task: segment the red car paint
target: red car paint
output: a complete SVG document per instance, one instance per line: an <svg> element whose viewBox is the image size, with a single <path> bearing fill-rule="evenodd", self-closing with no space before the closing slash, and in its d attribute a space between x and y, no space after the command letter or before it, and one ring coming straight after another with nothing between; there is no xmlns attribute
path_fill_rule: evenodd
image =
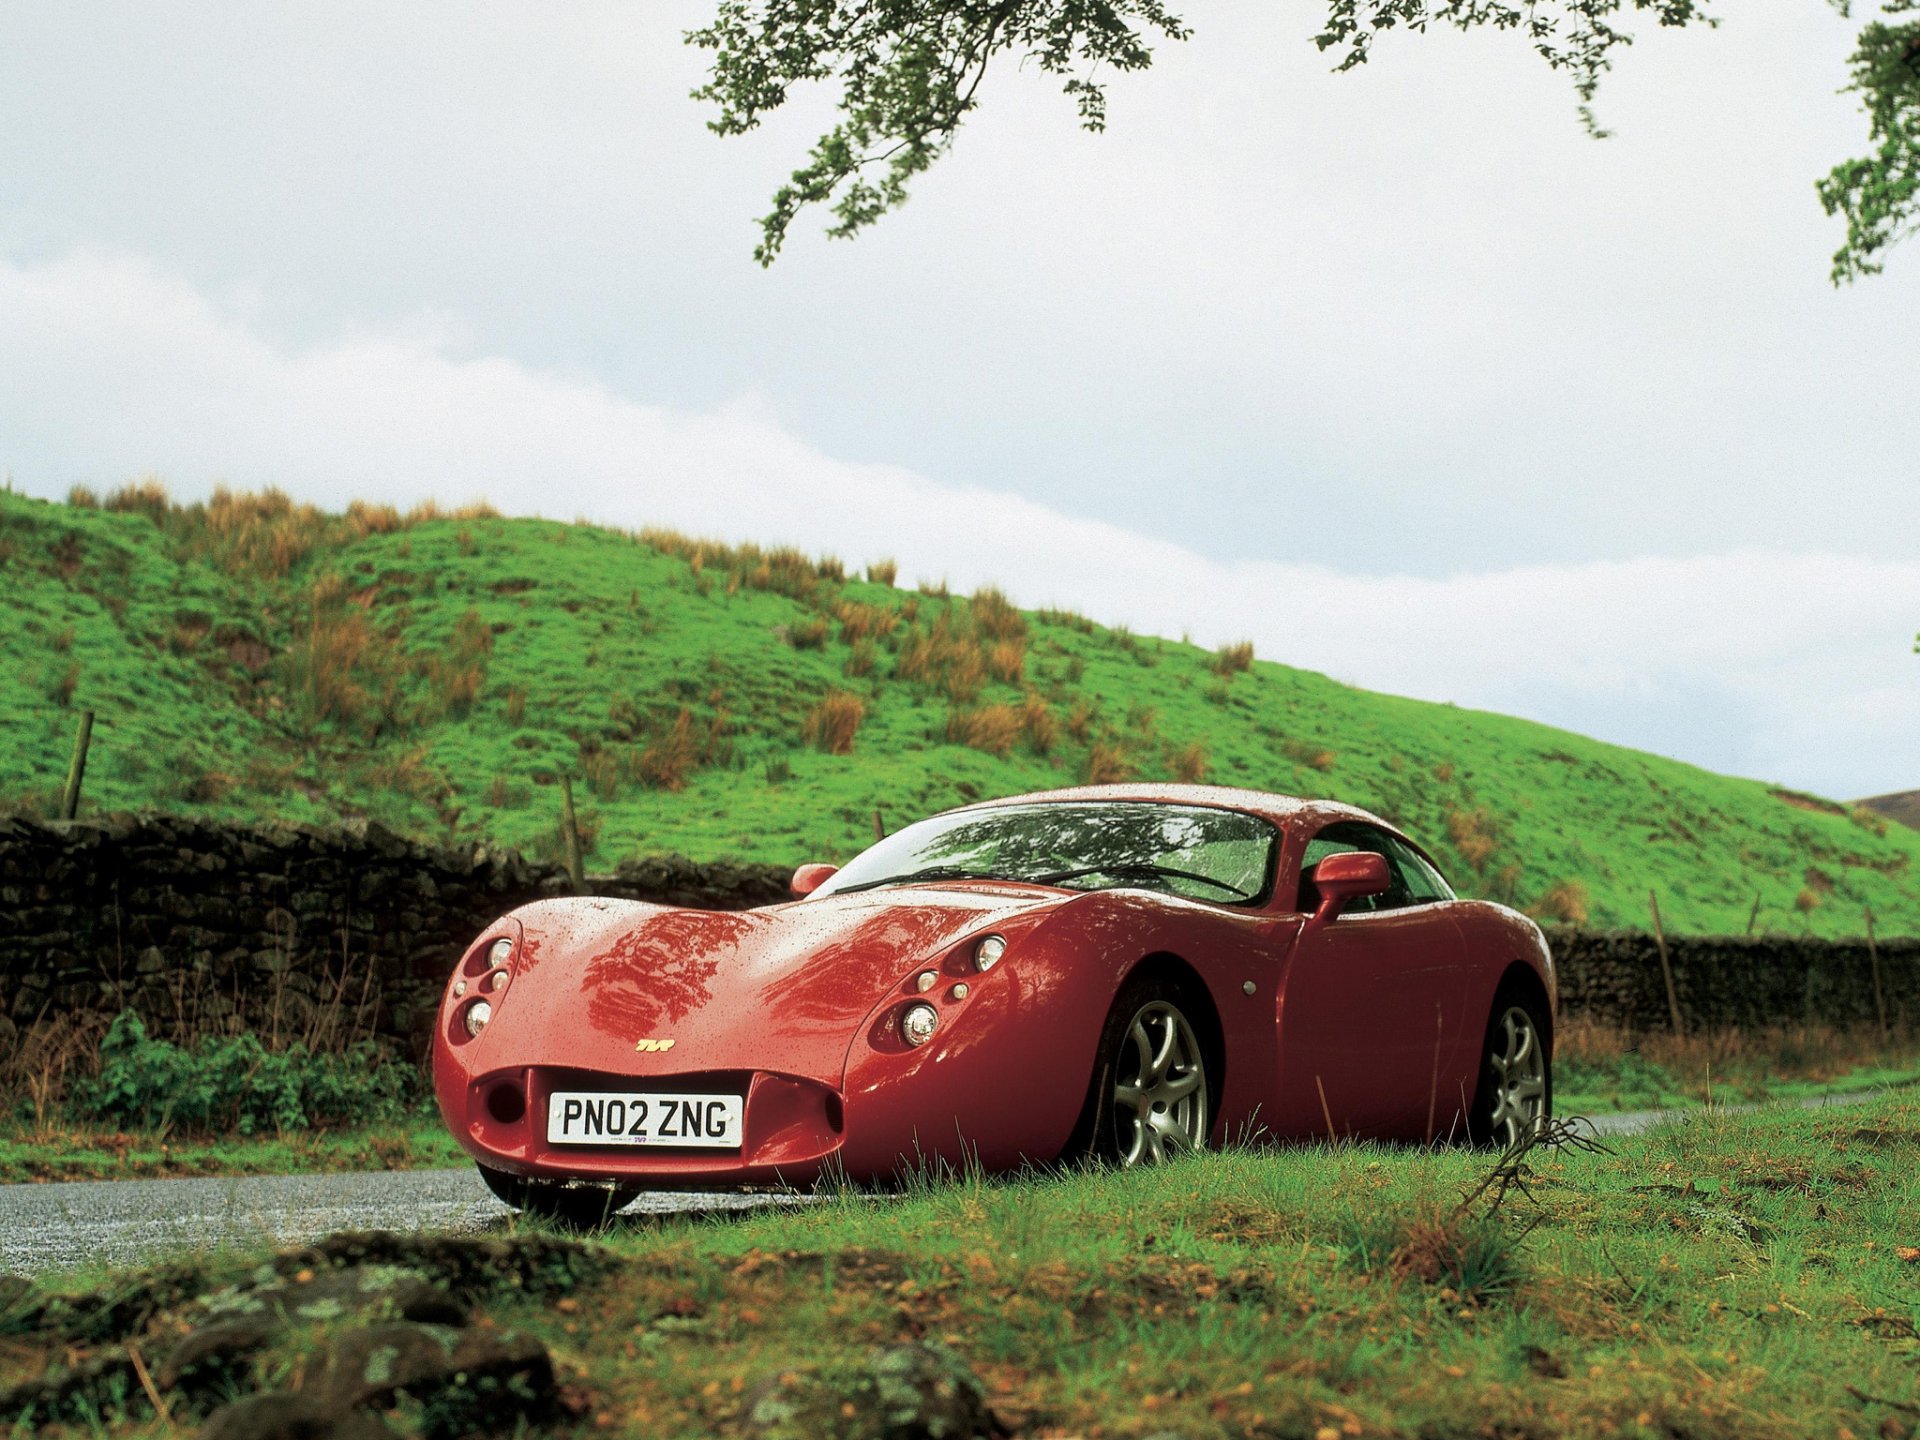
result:
<svg viewBox="0 0 1920 1440"><path fill-rule="evenodd" d="M810 1182L827 1173L878 1181L916 1164L976 1162L990 1172L1060 1158L1087 1106L1099 1035L1119 988L1141 963L1181 964L1199 980L1217 1018L1221 1051L1211 1141L1342 1136L1419 1139L1459 1132L1475 1095L1481 1047L1495 993L1506 979L1536 987L1551 1014L1556 990L1547 946L1532 921L1492 902L1457 900L1320 920L1298 909L1300 857L1308 839L1327 823L1359 819L1406 840L1395 828L1351 806L1211 786L1090 786L992 801L968 811L1042 801L1121 800L1233 809L1271 821L1282 835L1274 883L1265 904L1229 907L1136 888L1080 891L1017 882L958 880L828 895L731 914L587 897L524 905L489 927L459 961L438 1017L432 1061L440 1110L457 1141L484 1167L525 1176L703 1188ZM558 1089L744 1094L745 1134L741 1151L549 1146L546 1097ZM515 944L503 988L484 992L494 1016L478 1036L468 1036L463 1015L489 974L488 949L503 936ZM899 1010L921 998L941 1012L936 1037L916 1050L899 1037ZM971 946L989 932L1009 941L999 965L976 974ZM915 978L931 968L938 982L922 994Z"/></svg>

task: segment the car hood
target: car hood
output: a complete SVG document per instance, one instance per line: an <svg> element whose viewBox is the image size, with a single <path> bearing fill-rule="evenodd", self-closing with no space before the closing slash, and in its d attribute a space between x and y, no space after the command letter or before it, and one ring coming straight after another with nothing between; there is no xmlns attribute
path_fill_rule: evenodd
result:
<svg viewBox="0 0 1920 1440"><path fill-rule="evenodd" d="M524 935L509 988L474 1057L488 1072L539 1064L646 1076L717 1070L769 1070L838 1085L857 1025L911 972L968 937L1071 900L1054 889L970 884L894 888L818 898L746 912L709 912L598 898L541 901L512 912ZM667 1049L636 1050L640 1041L672 1042Z"/></svg>

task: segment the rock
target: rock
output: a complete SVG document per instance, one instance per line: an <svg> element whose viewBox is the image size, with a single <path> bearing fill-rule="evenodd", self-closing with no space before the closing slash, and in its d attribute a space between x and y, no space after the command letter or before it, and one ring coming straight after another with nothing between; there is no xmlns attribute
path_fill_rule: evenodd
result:
<svg viewBox="0 0 1920 1440"><path fill-rule="evenodd" d="M446 1326L392 1322L349 1331L329 1346L324 1363L303 1390L312 1391L334 1405L389 1408L401 1393L420 1395L436 1392L451 1382L457 1368L453 1360L460 1333Z"/></svg>
<svg viewBox="0 0 1920 1440"><path fill-rule="evenodd" d="M9 1427L10 1433L35 1433L21 1423L75 1419L133 1405L143 1412L149 1408L130 1355L122 1349L86 1359L71 1367L0 1392L0 1426Z"/></svg>
<svg viewBox="0 0 1920 1440"><path fill-rule="evenodd" d="M466 1324L468 1312L458 1301L414 1271L392 1265L371 1263L321 1270L301 1269L256 1283L228 1288L202 1302L201 1313L213 1320L265 1319L278 1327L360 1316L454 1326Z"/></svg>
<svg viewBox="0 0 1920 1440"><path fill-rule="evenodd" d="M511 1332L453 1330L446 1327L398 1322L349 1331L335 1340L306 1390L337 1406L392 1407L403 1394L425 1402L446 1417L440 1424L458 1430L460 1415L485 1416L490 1426L498 1426L502 1417L537 1417L551 1410L557 1392L552 1362L543 1344L532 1336Z"/></svg>
<svg viewBox="0 0 1920 1440"><path fill-rule="evenodd" d="M152 1374L156 1385L163 1390L200 1394L226 1384L239 1372L247 1359L270 1344L283 1328L277 1315L258 1314L212 1322L189 1332L165 1356Z"/></svg>
<svg viewBox="0 0 1920 1440"><path fill-rule="evenodd" d="M763 1440L804 1440L831 1434L838 1440L994 1440L1008 1433L986 1404L984 1387L954 1352L936 1343L917 1342L874 1351L854 1366L812 1367L779 1373L763 1381L750 1395L743 1415L747 1430Z"/></svg>
<svg viewBox="0 0 1920 1440"><path fill-rule="evenodd" d="M276 1392L248 1397L228 1405L215 1412L200 1432L201 1440L394 1440L395 1432L378 1417L367 1412L333 1406L318 1397L296 1393Z"/></svg>

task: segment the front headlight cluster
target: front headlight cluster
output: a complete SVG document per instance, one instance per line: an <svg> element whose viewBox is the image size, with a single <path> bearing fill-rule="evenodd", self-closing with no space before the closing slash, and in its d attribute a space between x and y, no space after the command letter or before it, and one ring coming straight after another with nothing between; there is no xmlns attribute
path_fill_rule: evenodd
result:
<svg viewBox="0 0 1920 1440"><path fill-rule="evenodd" d="M934 1036L941 1016L933 1004L922 1000L909 1005L900 1013L899 1028L902 1039L911 1047L923 1046ZM1003 956L1007 947L1005 937L990 933L975 943L971 959L974 970L981 973L991 970ZM915 977L914 988L923 994L933 989L939 979L937 971L927 970ZM947 993L956 1002L967 998L972 988L963 980L953 985Z"/></svg>
<svg viewBox="0 0 1920 1440"><path fill-rule="evenodd" d="M475 983L474 988L480 995L497 994L505 989L510 979L510 966L514 953L514 944L511 938L503 937L491 942L486 951L487 969ZM493 1017L493 1004L486 999L479 997L466 1006L461 1018L462 1025L469 1037L477 1037ZM468 993L468 982L463 978L456 978L452 991L457 1000Z"/></svg>

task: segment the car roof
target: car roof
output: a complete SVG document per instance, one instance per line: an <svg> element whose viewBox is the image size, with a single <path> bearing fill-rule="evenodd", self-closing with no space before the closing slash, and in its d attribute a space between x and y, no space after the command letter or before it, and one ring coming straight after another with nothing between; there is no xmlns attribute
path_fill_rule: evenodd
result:
<svg viewBox="0 0 1920 1440"><path fill-rule="evenodd" d="M1283 826L1292 820L1327 821L1350 818L1378 825L1397 834L1399 829L1364 809L1333 800L1283 795L1244 788L1198 784L1174 784L1124 783L1082 786L1032 792L977 802L943 814L1052 801L1131 801L1231 809L1256 815Z"/></svg>

